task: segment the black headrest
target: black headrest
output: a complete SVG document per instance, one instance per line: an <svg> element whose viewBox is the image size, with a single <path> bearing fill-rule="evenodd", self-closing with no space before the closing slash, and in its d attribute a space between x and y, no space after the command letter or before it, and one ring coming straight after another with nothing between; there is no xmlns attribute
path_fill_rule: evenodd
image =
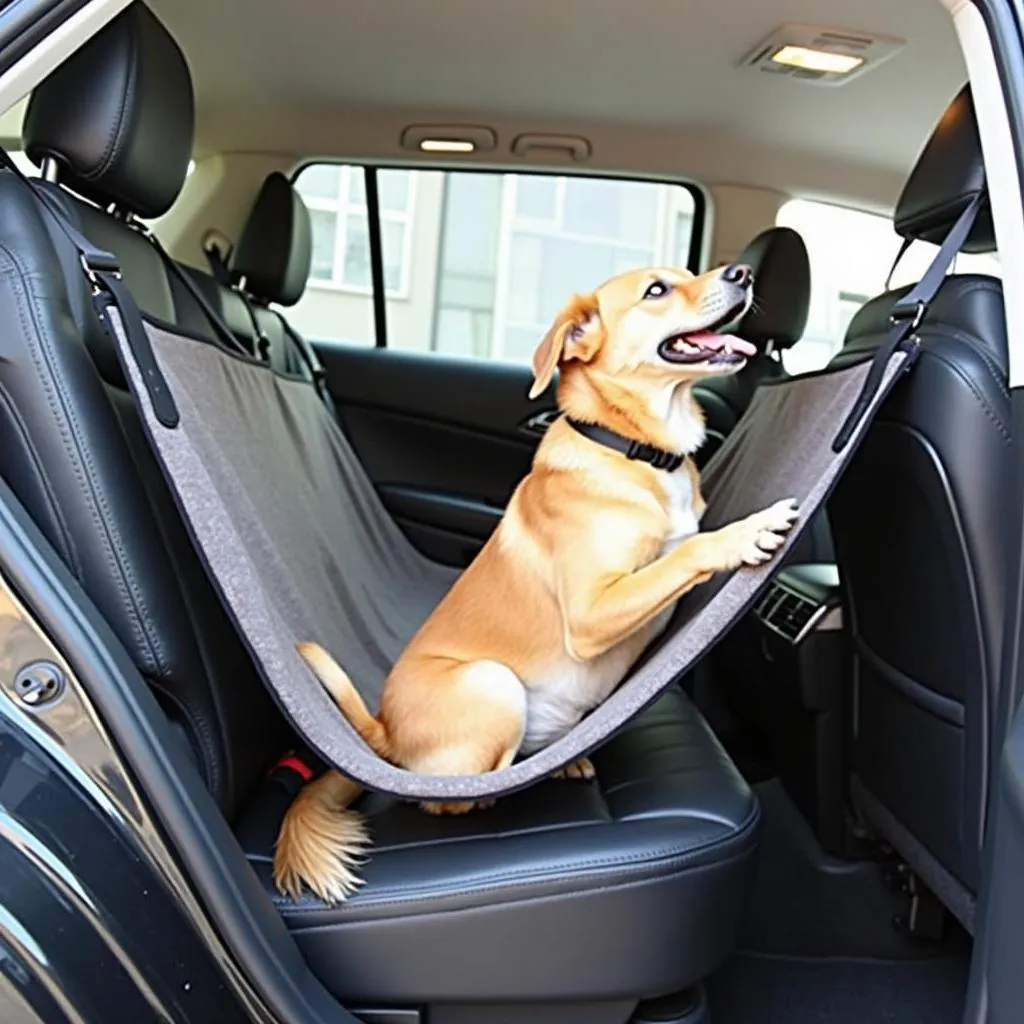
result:
<svg viewBox="0 0 1024 1024"><path fill-rule="evenodd" d="M969 86L965 86L949 105L922 151L897 203L894 219L896 231L904 238L940 243L973 197L986 192L986 179L973 100ZM996 249L990 207L986 203L963 249L967 252L985 252Z"/></svg>
<svg viewBox="0 0 1024 1024"><path fill-rule="evenodd" d="M260 302L293 306L302 296L310 274L312 257L312 232L310 215L304 203L285 175L275 171L265 179L247 222L230 258L230 270L236 282L245 277L245 290Z"/></svg>
<svg viewBox="0 0 1024 1024"><path fill-rule="evenodd" d="M793 229L786 227L773 227L762 232L752 240L738 257L736 262L749 265L754 272L754 303L736 329L736 334L752 343L764 352L770 343L775 350L790 348L802 337L808 317L811 291L811 271L807 249L802 237Z"/></svg>
<svg viewBox="0 0 1024 1024"><path fill-rule="evenodd" d="M164 214L180 192L192 153L194 124L194 100L189 70L180 48L155 16L138 1L119 14L34 90L27 108L23 130L23 148L36 164L50 156L60 164L60 181L75 192L102 205L112 203L145 219Z"/></svg>

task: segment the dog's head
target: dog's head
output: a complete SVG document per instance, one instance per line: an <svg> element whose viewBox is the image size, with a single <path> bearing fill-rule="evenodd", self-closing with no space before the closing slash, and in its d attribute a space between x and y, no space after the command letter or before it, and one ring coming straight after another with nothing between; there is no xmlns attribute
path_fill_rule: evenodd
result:
<svg viewBox="0 0 1024 1024"><path fill-rule="evenodd" d="M533 355L534 383L530 392L531 399L543 392L560 366L564 372L576 367L594 377L614 378L620 384L632 379L639 385L691 381L704 376L733 373L757 352L752 344L720 331L741 317L752 302L753 275L749 267L729 264L696 277L686 270L659 268L630 271L605 282L591 294L576 296L559 314Z"/></svg>

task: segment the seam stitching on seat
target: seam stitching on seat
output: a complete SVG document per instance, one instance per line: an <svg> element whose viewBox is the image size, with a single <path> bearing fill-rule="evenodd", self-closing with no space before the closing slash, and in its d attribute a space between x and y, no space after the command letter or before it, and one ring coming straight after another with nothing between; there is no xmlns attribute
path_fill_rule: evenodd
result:
<svg viewBox="0 0 1024 1024"><path fill-rule="evenodd" d="M32 278L7 246L0 242L0 248L17 270L11 277L15 286L12 290L18 300L18 305L31 314L28 321L22 320L26 338L29 351L56 422L65 452L69 455L72 471L77 478L106 557L108 568L113 570L112 577L125 602L134 639L147 649L160 675L164 674L162 653L158 638L152 637L144 626L143 603L125 562L124 553L107 527L107 502L98 492L94 482L94 464L91 456L79 442L78 418L63 398L65 383L59 366L53 360L48 334L40 325L40 304L34 289L27 287Z"/></svg>
<svg viewBox="0 0 1024 1024"><path fill-rule="evenodd" d="M48 513L55 523L58 531L62 557L76 577L80 579L83 574L73 544L73 540L66 520L53 492L51 482L44 471L43 464L27 430L23 419L6 387L0 387L0 401L10 417L12 425L17 432L29 459Z"/></svg>
<svg viewBox="0 0 1024 1024"><path fill-rule="evenodd" d="M602 858L575 863L570 867L574 876L591 868L594 875L607 874L603 869L614 870L622 874L636 874L662 864L670 868L685 865L714 847L726 847L740 844L748 839L760 817L760 810L757 806L740 827L720 841L707 840L697 847L689 844L668 849L655 860L641 854L618 858ZM535 873L527 879L528 871L511 871L487 884L477 884L454 891L449 887L432 891L425 886L418 894L368 899L359 905L366 908L391 906L403 903L424 902L446 895L472 895L508 889L518 889L552 880L558 876L554 871L545 876ZM302 906L276 894L272 898L276 906L304 913L331 911L327 906ZM600 887L575 890L579 893L602 891ZM573 895L571 891L558 895Z"/></svg>

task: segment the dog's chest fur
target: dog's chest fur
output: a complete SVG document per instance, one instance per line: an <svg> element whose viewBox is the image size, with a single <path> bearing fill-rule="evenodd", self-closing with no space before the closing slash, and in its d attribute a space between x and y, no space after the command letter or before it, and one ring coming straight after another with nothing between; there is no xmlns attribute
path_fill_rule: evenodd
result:
<svg viewBox="0 0 1024 1024"><path fill-rule="evenodd" d="M576 725L582 717L610 695L648 643L664 629L675 608L673 603L644 627L599 657L580 663L565 654L539 678L530 680L527 690L528 707L526 728L520 750L525 755L550 745ZM690 475L684 465L672 473L659 473L658 479L664 489L668 522L667 530L655 557L662 557L699 530L694 491Z"/></svg>

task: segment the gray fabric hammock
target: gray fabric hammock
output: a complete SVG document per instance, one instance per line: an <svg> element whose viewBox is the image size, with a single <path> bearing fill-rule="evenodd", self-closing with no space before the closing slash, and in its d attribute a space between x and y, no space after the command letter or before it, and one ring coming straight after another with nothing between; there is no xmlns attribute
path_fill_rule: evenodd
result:
<svg viewBox="0 0 1024 1024"><path fill-rule="evenodd" d="M697 588L681 601L670 637L610 697L561 740L504 770L472 776L444 777L418 775L384 762L366 746L295 652L297 641L317 640L337 658L374 711L390 667L458 574L420 556L390 517L337 424L309 381L283 377L267 367L148 323L145 331L180 418L174 427L160 422L125 334L118 331L122 357L152 439L214 580L281 706L302 735L324 759L369 788L411 798L464 799L507 793L551 774L596 747L695 663L751 605L774 566L743 569ZM861 394L872 363L760 387L749 410L702 476L708 504L702 527L710 530L788 496L799 499L802 525L822 503L856 442L856 437L839 453L832 451L837 425ZM873 401L877 404L908 356L894 353Z"/></svg>
<svg viewBox="0 0 1024 1024"><path fill-rule="evenodd" d="M920 284L894 308L892 330L872 361L761 385L743 418L701 476L708 505L701 528L713 529L789 496L800 501L800 518L782 550L766 565L716 577L685 596L661 642L607 700L556 743L498 772L443 778L416 774L384 762L365 745L294 650L299 641L316 640L337 658L375 711L384 679L397 656L458 574L420 556L390 518L314 382L280 375L265 365L216 345L143 321L113 256L96 248L71 225L45 192L37 192L41 205L78 251L99 315L111 331L144 424L209 573L272 693L302 736L327 761L368 788L414 799L474 799L508 793L546 777L597 747L685 672L749 609L793 542L828 495L879 405L918 349L914 332L979 211L979 199L966 208ZM168 265L199 300L225 345L236 342L188 277L163 253Z"/></svg>

